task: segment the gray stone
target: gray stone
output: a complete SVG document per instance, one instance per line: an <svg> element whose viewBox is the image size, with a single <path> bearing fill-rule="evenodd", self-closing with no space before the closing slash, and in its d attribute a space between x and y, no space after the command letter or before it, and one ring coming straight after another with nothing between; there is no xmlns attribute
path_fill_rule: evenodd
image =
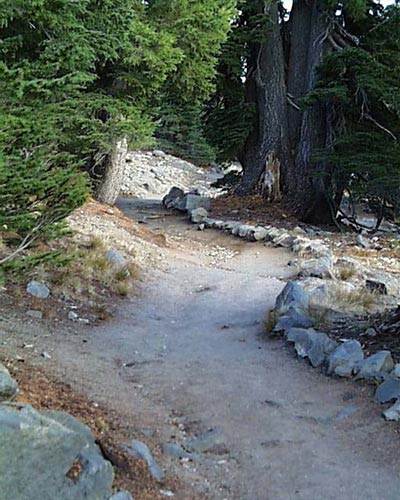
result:
<svg viewBox="0 0 400 500"><path fill-rule="evenodd" d="M384 377L384 374L390 372L394 367L394 363L390 351L382 350L360 362L357 367L357 374L356 379L361 379L372 380L382 378Z"/></svg>
<svg viewBox="0 0 400 500"><path fill-rule="evenodd" d="M290 315L281 316L273 329L274 332L280 332L289 330L291 328L311 328L313 325L313 321L306 316L298 313L295 310L294 313Z"/></svg>
<svg viewBox="0 0 400 500"><path fill-rule="evenodd" d="M274 245L278 247L289 248L292 246L295 239L295 237L287 233L284 233L272 239Z"/></svg>
<svg viewBox="0 0 400 500"><path fill-rule="evenodd" d="M206 452L210 450L215 446L222 443L223 438L222 433L219 429L210 429L204 433L199 435L194 438L189 440L184 443L184 448L193 453L202 453Z"/></svg>
<svg viewBox="0 0 400 500"><path fill-rule="evenodd" d="M307 357L313 367L321 366L325 361L327 357L336 347L337 343L330 339L325 333L316 331L313 329L291 328L287 333L287 340L294 343L295 350L300 357Z"/></svg>
<svg viewBox="0 0 400 500"><path fill-rule="evenodd" d="M276 300L275 308L276 312L280 314L285 312L291 307L299 312L307 310L309 305L309 298L308 293L304 291L302 287L293 281L289 281L283 290L279 295Z"/></svg>
<svg viewBox="0 0 400 500"><path fill-rule="evenodd" d="M334 279L332 267L332 261L329 256L325 256L320 258L307 261L303 263L300 268L300 276L305 277L314 277L324 279Z"/></svg>
<svg viewBox="0 0 400 500"><path fill-rule="evenodd" d="M174 186L171 189L167 195L165 195L162 201L163 206L168 209L177 209L178 206L180 202L181 202L185 195L183 190L179 188Z"/></svg>
<svg viewBox="0 0 400 500"><path fill-rule="evenodd" d="M5 366L0 363L0 401L5 401L13 399L17 396L18 392L18 387L17 383L11 376L8 370Z"/></svg>
<svg viewBox="0 0 400 500"><path fill-rule="evenodd" d="M391 376L393 377L400 378L400 363L396 363L392 372L391 371Z"/></svg>
<svg viewBox="0 0 400 500"><path fill-rule="evenodd" d="M26 289L29 294L37 298L45 299L49 297L50 293L50 289L44 284L35 280L31 280L28 284Z"/></svg>
<svg viewBox="0 0 400 500"><path fill-rule="evenodd" d="M383 403L389 402L400 398L400 380L396 379L389 378L379 385L377 389L375 394L375 398L378 402Z"/></svg>
<svg viewBox="0 0 400 500"><path fill-rule="evenodd" d="M13 498L35 500L73 500L86 498L96 500L107 500L112 494L113 469L110 463L104 460L92 437L86 432L76 431L70 420L64 425L36 411L28 405L9 405L0 405L0 489L2 498ZM68 472L76 463L80 464L81 470L78 477L68 478Z"/></svg>
<svg viewBox="0 0 400 500"><path fill-rule="evenodd" d="M127 267L128 263L126 259L122 253L114 248L110 248L112 249L107 250L105 255L106 255L107 260L112 268L117 269L123 269Z"/></svg>
<svg viewBox="0 0 400 500"><path fill-rule="evenodd" d="M167 156L165 152L161 150L154 150L152 153L153 156L159 158L166 158L166 156Z"/></svg>
<svg viewBox="0 0 400 500"><path fill-rule="evenodd" d="M383 415L386 420L391 421L399 421L400 419L400 400L397 400L395 404L388 409L383 412Z"/></svg>
<svg viewBox="0 0 400 500"><path fill-rule="evenodd" d="M356 239L356 245L360 247L365 249L369 249L370 248L370 244L368 240L363 235L359 234Z"/></svg>
<svg viewBox="0 0 400 500"><path fill-rule="evenodd" d="M356 366L359 361L363 360L364 356L360 343L355 340L346 341L331 353L328 358L327 374L335 374L342 377L351 377Z"/></svg>
<svg viewBox="0 0 400 500"><path fill-rule="evenodd" d="M388 293L385 283L374 280L367 279L365 283L367 289L373 293L375 293L381 295L387 295Z"/></svg>
<svg viewBox="0 0 400 500"><path fill-rule="evenodd" d="M256 228L254 226L248 225L240 225L237 229L237 236L239 236L241 238L250 239L248 240L252 239L254 233Z"/></svg>
<svg viewBox="0 0 400 500"><path fill-rule="evenodd" d="M173 207L182 211L189 212L197 208L203 208L210 211L211 205L211 199L207 197L202 196L195 194L187 194Z"/></svg>
<svg viewBox="0 0 400 500"><path fill-rule="evenodd" d="M35 319L43 319L43 315L42 311L38 310L29 310L25 313L29 316Z"/></svg>
<svg viewBox="0 0 400 500"><path fill-rule="evenodd" d="M72 321L78 321L79 317L79 316L76 312L72 311L69 311L68 314L68 319Z"/></svg>
<svg viewBox="0 0 400 500"><path fill-rule="evenodd" d="M163 481L164 477L164 473L161 467L157 464L152 455L147 445L137 440L131 440L124 448L128 454L137 458L144 460L147 464L152 477L158 481Z"/></svg>
<svg viewBox="0 0 400 500"><path fill-rule="evenodd" d="M170 443L166 443L162 445L162 450L164 454L177 458L187 458L193 460L197 459L195 454L187 452L183 447L183 446L179 444Z"/></svg>
<svg viewBox="0 0 400 500"><path fill-rule="evenodd" d="M370 289L374 288L374 291L378 293L392 295L398 297L400 296L400 279L397 277L383 271L367 271L366 274L366 278L369 283L369 287Z"/></svg>
<svg viewBox="0 0 400 500"><path fill-rule="evenodd" d="M204 222L202 221L209 216L208 212L205 208L201 207L191 210L190 213L190 218L193 223L199 223Z"/></svg>
<svg viewBox="0 0 400 500"><path fill-rule="evenodd" d="M123 492L119 492L110 497L109 500L134 500L133 498L128 492L122 491Z"/></svg>
<svg viewBox="0 0 400 500"><path fill-rule="evenodd" d="M256 241L260 241L264 240L267 236L268 231L267 230L266 228L259 226L257 227L256 227L253 233L253 239Z"/></svg>

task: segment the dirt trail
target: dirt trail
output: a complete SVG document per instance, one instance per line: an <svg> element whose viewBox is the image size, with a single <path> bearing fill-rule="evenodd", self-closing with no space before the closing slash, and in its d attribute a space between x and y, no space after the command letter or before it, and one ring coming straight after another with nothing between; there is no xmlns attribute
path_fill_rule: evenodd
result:
<svg viewBox="0 0 400 500"><path fill-rule="evenodd" d="M168 254L168 270L151 272L140 295L129 300L111 322L91 330L82 329L72 338L59 341L53 353L59 371L97 400L107 402L126 414L134 414L137 422L154 431L149 438L137 436L150 444L168 474L177 474L190 482L200 498L241 500L399 500L400 494L398 440L397 429L381 420L379 406L371 402L372 388L327 378L296 360L280 340L267 340L263 333L263 321L288 277L290 255L282 251L240 241L213 231L199 232L182 217L170 216L154 218L163 211L153 204L121 200L120 207L129 216L143 220L144 215L154 231L166 232L173 244ZM180 441L211 428L222 434L221 442L198 462L190 463L157 454L157 446L165 442ZM175 498L191 500L196 494L176 492Z"/></svg>

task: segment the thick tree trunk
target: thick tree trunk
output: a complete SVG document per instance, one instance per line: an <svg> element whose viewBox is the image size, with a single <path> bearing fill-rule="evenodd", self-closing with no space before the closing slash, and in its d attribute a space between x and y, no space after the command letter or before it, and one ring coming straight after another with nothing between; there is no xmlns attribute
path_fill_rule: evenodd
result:
<svg viewBox="0 0 400 500"><path fill-rule="evenodd" d="M126 158L128 150L128 142L126 137L114 141L112 152L107 157L104 164L102 178L95 194L95 198L100 202L112 205L114 204L120 192L126 165Z"/></svg>
<svg viewBox="0 0 400 500"><path fill-rule="evenodd" d="M269 2L269 13L272 20L272 30L265 43L254 43L250 49L246 87L246 101L256 103L257 119L239 156L244 170L242 181L237 190L240 195L260 192L271 201L279 199L279 191L272 187L280 182L285 197L303 220L315 223L330 223L335 215L335 205L340 197L330 191L331 173L325 163L313 161L313 153L330 146L332 131L332 115L325 106L317 104L303 111L299 108L299 100L315 88L317 81L317 70L327 50L330 18L319 0L294 0L289 22L284 31L288 34L288 46L283 51L282 22L279 18L278 2Z"/></svg>
<svg viewBox="0 0 400 500"><path fill-rule="evenodd" d="M248 67L246 85L246 101L256 103L256 121L239 155L239 159L243 166L244 174L236 194L245 195L257 192L263 194L268 200L273 201L280 198L280 172L288 173L289 165L287 111L286 99L285 66L281 29L279 21L278 2L270 2L266 13L264 0L260 4L261 12L269 14L273 21L272 30L265 42L252 44L248 61Z"/></svg>
<svg viewBox="0 0 400 500"><path fill-rule="evenodd" d="M295 185L292 197L296 211L303 220L315 223L323 224L332 222L332 206L329 191L329 181L330 177L327 165L323 162L314 163L312 156L317 150L325 148L330 130L330 116L326 107L321 104L316 104L305 110L301 118L301 122L298 138L295 163L296 167ZM305 76L305 93L312 91L315 87L317 80L317 70L326 52L326 34L328 27L328 19L325 12L318 6L319 2L314 0L308 3L311 12L308 45L307 62ZM301 0L304 4L306 0Z"/></svg>

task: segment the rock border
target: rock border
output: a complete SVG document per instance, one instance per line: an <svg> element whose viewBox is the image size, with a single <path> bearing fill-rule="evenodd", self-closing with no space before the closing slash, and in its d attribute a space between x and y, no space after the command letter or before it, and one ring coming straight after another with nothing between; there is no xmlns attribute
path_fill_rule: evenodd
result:
<svg viewBox="0 0 400 500"><path fill-rule="evenodd" d="M313 329L314 321L310 313L310 304L327 309L326 298L332 285L353 291L358 289L353 284L336 279L334 267L346 270L363 279L364 283L362 287L383 295L400 296L400 281L385 272L374 272L363 268L361 263L355 259L348 257L335 258L332 251L322 240L308 238L305 230L299 227L292 230L287 230L271 226L254 226L235 221L216 219L209 217L210 200L195 193L186 194L178 188L174 188L163 198L163 205L168 209L174 209L187 213L191 222L198 225L199 230L216 229L247 240L263 242L267 245L286 248L301 257L308 257L298 267L298 277L288 282L281 293L277 298L274 310L270 313L274 323L271 327L272 333L283 337L289 345L293 345L299 358L307 358L313 368L320 368L329 376L335 376L380 383L375 392L375 401L382 403L394 402L393 406L383 411L382 416L389 421L400 421L400 363L395 365L390 351L383 350L365 358L360 342L356 340L347 340L340 343L331 339L326 333ZM356 244L366 249L367 241L360 242L361 238L357 237Z"/></svg>

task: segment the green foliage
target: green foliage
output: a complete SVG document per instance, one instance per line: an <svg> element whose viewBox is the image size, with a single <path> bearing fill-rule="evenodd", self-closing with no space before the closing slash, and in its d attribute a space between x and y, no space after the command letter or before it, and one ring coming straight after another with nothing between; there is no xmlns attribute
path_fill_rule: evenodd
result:
<svg viewBox="0 0 400 500"><path fill-rule="evenodd" d="M400 207L400 85L398 77L400 69L400 8L394 6L385 10L381 9L371 14L365 29L358 27L361 38L361 46L333 53L327 57L321 69L321 79L316 89L307 100L307 104L316 100L324 102L333 109L336 117L335 129L336 135L332 150L319 152L317 156L325 159L331 163L333 170L332 182L338 184L345 182L354 200L368 200L371 207L380 217L387 206L399 211Z"/></svg>
<svg viewBox="0 0 400 500"><path fill-rule="evenodd" d="M174 93L175 100L187 114L183 117L181 129L189 128L189 135L181 140L182 145L188 139L196 145L204 139L195 135L201 129L197 112L211 90L216 55L228 29L233 2L177 0L143 2L139 0L85 0L81 1L59 0L11 0L0 4L0 200L0 230L14 235L11 245L21 250L28 244L59 235L62 228L61 221L87 198L89 191L88 173L96 178L96 168L110 151L115 137L128 136L132 147L142 147L151 143L159 107L164 97ZM203 149L193 150L192 154L199 157L210 155Z"/></svg>
<svg viewBox="0 0 400 500"><path fill-rule="evenodd" d="M154 17L160 17L168 27L170 33L174 35L182 58L163 86L159 96L157 116L160 120L156 135L159 143L166 150L200 163L208 163L214 159L214 153L203 134L204 118L202 110L203 105L215 88L214 80L218 58L222 45L225 41L230 27L230 22L235 14L235 0L186 0L179 2L160 0L152 2L151 13Z"/></svg>

